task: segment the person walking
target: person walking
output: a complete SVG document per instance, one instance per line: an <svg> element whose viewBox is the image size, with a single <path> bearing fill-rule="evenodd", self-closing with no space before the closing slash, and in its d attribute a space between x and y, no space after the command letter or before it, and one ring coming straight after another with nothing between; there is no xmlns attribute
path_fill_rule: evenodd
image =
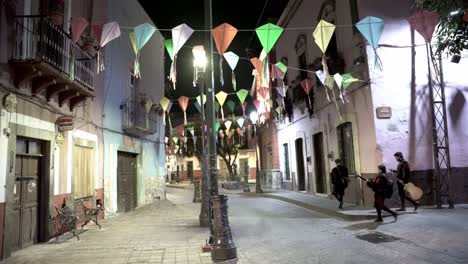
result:
<svg viewBox="0 0 468 264"><path fill-rule="evenodd" d="M409 164L404 158L402 152L397 152L393 155L398 163L397 170L392 170L393 173L395 173L398 180L397 184L398 188L398 193L400 200L401 205L399 209L396 210L399 211L406 211L405 203L405 199L412 203L414 207L414 211L416 211L417 210L419 206L419 202L414 201L411 197L407 196L405 190L404 191L405 184L409 183L410 177L410 168Z"/></svg>
<svg viewBox="0 0 468 264"><path fill-rule="evenodd" d="M393 216L396 222L398 214L387 207L385 205L386 192L388 191L389 185L388 179L386 177L386 169L385 165L379 165L378 168L379 172L376 178L368 181L367 184L374 192L374 206L377 212L377 218L374 222L382 222L383 219L381 214L383 210L389 213Z"/></svg>
<svg viewBox="0 0 468 264"><path fill-rule="evenodd" d="M330 173L333 186L333 194L339 202L339 209L342 209L343 203L344 194L349 182L348 171L349 170L345 167L340 159L335 159L336 167L332 169L331 173Z"/></svg>

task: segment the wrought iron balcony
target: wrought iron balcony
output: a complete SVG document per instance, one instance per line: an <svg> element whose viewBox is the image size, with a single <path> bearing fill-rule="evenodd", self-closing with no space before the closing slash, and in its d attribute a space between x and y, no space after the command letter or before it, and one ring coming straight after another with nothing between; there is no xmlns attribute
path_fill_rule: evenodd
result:
<svg viewBox="0 0 468 264"><path fill-rule="evenodd" d="M157 118L159 111L158 107L151 102L144 99L138 99L130 98L121 106L123 113L123 129L125 133L135 136L140 137L150 135L156 133L157 129L158 122Z"/></svg>
<svg viewBox="0 0 468 264"><path fill-rule="evenodd" d="M15 43L11 62L15 69L15 84L18 89L24 83L31 80L32 94L44 93L49 102L54 96L58 96L58 101L61 106L68 101L71 109L87 97L94 97L94 77L96 70L96 66L95 59L81 47L73 42L70 36L58 26L53 24L49 18L41 16L17 16L15 19Z"/></svg>

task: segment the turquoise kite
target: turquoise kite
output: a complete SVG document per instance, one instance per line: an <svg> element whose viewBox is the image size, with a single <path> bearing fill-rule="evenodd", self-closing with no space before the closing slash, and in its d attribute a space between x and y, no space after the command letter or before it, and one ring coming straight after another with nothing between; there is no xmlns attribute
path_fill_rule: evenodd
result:
<svg viewBox="0 0 468 264"><path fill-rule="evenodd" d="M375 57L374 66L381 70L382 70L382 64L380 59L376 51L379 45L379 41L381 37L384 27L384 21L381 19L376 17L368 16L363 19L356 24L356 27L364 37L372 48L374 49Z"/></svg>

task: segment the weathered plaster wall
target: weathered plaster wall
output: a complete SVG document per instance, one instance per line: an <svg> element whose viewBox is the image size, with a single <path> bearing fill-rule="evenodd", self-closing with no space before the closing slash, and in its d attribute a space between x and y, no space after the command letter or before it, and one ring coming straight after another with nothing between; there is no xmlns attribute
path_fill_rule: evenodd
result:
<svg viewBox="0 0 468 264"><path fill-rule="evenodd" d="M372 106L373 106L370 88L361 83L355 83L349 90L350 102L346 104L339 103L342 120L339 116L335 104L328 102L323 86L314 85L315 104L314 108L315 112L313 119L309 117L305 103L294 104L294 119L291 123L288 119L283 123L277 124L278 130L278 149L280 160L280 168L284 173L284 157L283 144L287 143L289 148L289 163L293 186L297 191L297 168L295 144L295 139L303 138L304 160L306 175L306 190L312 193L316 192L315 177L315 164L312 139L314 134L322 132L324 136L324 143L323 156L325 156L327 196L330 191L330 186L328 173L334 165L333 160L338 157L338 152L336 127L343 122L352 122L355 159L355 163L357 174L376 172L375 143L375 136ZM295 41L301 33L306 35L306 55L308 65L317 58L321 58L321 52L315 43L312 34L313 30L293 30L285 31L276 45L276 58L288 57L289 67L299 68L298 55L295 48ZM338 51L342 53L345 61L345 72L352 72L354 76L359 76L362 80L367 81L366 69L359 65L353 65L354 53L356 48L353 42L353 32L351 27L337 27L336 33ZM318 23L317 19L322 1L318 2L310 1L302 1L300 6L290 20L287 27L313 27ZM349 9L349 3L345 1L336 1L336 7L335 24L340 25L351 24L351 15ZM289 68L288 73L288 81L294 80L299 72ZM309 78L316 79L313 74L309 72ZM328 154L333 154L331 159L327 158ZM311 158L311 162L307 162L307 157Z"/></svg>
<svg viewBox="0 0 468 264"><path fill-rule="evenodd" d="M427 52L424 40L418 33L412 30L406 18L410 15L412 1L402 0L387 2L378 2L367 0L361 0L360 4L362 16L370 15L384 18L385 25L380 44L403 46L407 48L379 48L377 52L382 60L383 71L377 71L371 64L369 68L374 108L386 105L392 108L392 119L378 119L374 117L376 126L378 161L385 164L391 168L395 168L396 164L393 155L396 151L402 151L412 166L414 180L429 193L434 186L432 179L432 170L434 166L433 157L431 107L428 80ZM451 159L453 169L453 185L458 201L464 201L468 199L466 186L468 182L465 176L468 165L468 159L465 153L468 146L468 133L466 132L468 111L466 104L468 81L466 74L468 63L467 59L462 59L459 64L450 63L450 57L444 56L443 61L443 70L445 82L448 129ZM369 61L374 61L374 52L368 47ZM430 194L424 199L431 203Z"/></svg>
<svg viewBox="0 0 468 264"><path fill-rule="evenodd" d="M138 154L137 159L138 166L137 175L138 207L151 201L148 197L159 196L164 199L165 187L162 183L165 175L163 134L162 119L158 118L158 128L156 133L143 139L138 139L127 136L122 132L123 113L120 107L130 95L130 75L134 64L135 56L129 37L128 32L124 31L122 35L107 45L105 51L105 60L106 70L104 74L104 91L102 95L103 100L104 130L103 134L104 140L104 183L106 211L112 215L117 211L117 151L124 151ZM145 95L155 103L159 102L163 92L164 71L163 64L163 39L160 32L156 32L141 51L139 60L140 64L141 76L135 89L135 93L139 95ZM116 0L107 6L107 17L109 21L118 21L122 27L133 27L146 22L153 24L141 6L132 1Z"/></svg>

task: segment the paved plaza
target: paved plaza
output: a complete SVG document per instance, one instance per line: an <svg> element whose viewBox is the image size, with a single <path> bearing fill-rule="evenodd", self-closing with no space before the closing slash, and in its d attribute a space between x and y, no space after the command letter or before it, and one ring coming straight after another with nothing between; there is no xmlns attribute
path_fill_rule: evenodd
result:
<svg viewBox="0 0 468 264"><path fill-rule="evenodd" d="M229 203L230 225L237 248L240 263L399 263L468 263L467 235L468 207L457 206L455 210L422 209L416 214L401 215L396 223L390 218L386 218L383 224L375 223L371 220L349 221L323 214L281 200L253 195L243 195L229 194ZM7 264L28 263L173 263L211 263L210 253L201 253L201 247L209 233L208 229L198 227L199 204L192 204L192 190L168 188L167 199L105 221L101 230L91 225L87 231L80 235L80 242L74 238L60 244L52 243L35 245L17 252L3 263Z"/></svg>

